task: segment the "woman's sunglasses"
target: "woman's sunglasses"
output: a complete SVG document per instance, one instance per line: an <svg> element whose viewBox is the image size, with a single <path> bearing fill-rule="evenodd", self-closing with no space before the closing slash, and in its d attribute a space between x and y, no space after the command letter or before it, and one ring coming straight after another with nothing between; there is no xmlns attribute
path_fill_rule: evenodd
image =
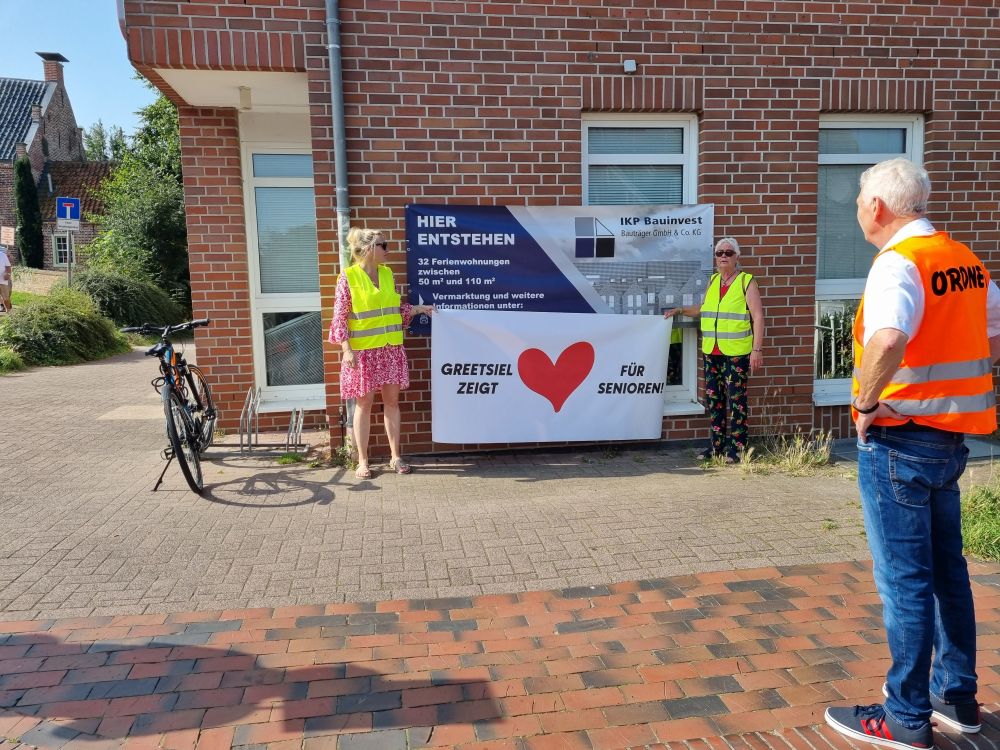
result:
<svg viewBox="0 0 1000 750"><path fill-rule="evenodd" d="M373 243L373 246L378 247L379 247L383 250L387 250L388 246L388 242L384 241L382 242Z"/></svg>
<svg viewBox="0 0 1000 750"><path fill-rule="evenodd" d="M731 250L721 250L714 253L715 257L731 257L735 255L735 252Z"/></svg>

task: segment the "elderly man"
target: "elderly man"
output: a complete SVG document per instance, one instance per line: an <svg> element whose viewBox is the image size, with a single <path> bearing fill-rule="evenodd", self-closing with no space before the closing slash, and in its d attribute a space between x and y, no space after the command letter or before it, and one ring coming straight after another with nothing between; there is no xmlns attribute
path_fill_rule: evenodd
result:
<svg viewBox="0 0 1000 750"><path fill-rule="evenodd" d="M854 739L897 748L932 748L931 719L969 734L981 730L977 693L975 616L969 576L962 550L959 480L967 461L964 433L990 434L997 426L991 364L1000 354L1000 292L980 260L965 246L936 230L924 216L931 187L926 170L902 158L874 165L861 176L857 218L867 240L878 248L854 325L855 372L852 411L858 434L858 475L866 533L874 562L874 579L883 603L883 615L892 662L883 689L885 704L826 709L826 720L835 730Z"/></svg>

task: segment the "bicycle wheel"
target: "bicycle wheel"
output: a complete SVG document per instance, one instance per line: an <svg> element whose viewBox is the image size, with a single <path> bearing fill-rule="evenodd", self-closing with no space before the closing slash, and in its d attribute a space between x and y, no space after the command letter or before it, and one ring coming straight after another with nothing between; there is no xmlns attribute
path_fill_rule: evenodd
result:
<svg viewBox="0 0 1000 750"><path fill-rule="evenodd" d="M218 415L212 397L210 388L201 371L198 367L191 365L187 368L190 373L195 393L189 394L189 401L194 411L196 425L199 429L200 439L199 452L203 452L213 444L215 428ZM201 405L199 410L197 404Z"/></svg>
<svg viewBox="0 0 1000 750"><path fill-rule="evenodd" d="M162 390L167 432L176 459L191 490L200 495L203 489L203 477L198 450L194 447L198 439L195 434L194 422L181 399L170 385L165 384Z"/></svg>

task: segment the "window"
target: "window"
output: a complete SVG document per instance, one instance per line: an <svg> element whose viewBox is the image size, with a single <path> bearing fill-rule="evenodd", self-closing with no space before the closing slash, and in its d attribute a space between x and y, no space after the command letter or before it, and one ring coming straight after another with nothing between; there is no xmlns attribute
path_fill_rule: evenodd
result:
<svg viewBox="0 0 1000 750"><path fill-rule="evenodd" d="M588 114L583 117L584 141L583 196L586 205L693 204L697 203L697 117L690 115L634 115ZM664 414L702 413L702 408L697 401L697 331L692 322L674 318L675 332L669 349ZM616 308L614 295L604 296L614 312L629 314L659 314L661 304L657 302L657 295L662 293L664 282L638 276L619 280L619 285L632 286L621 298L622 304ZM688 305L701 301L690 294L682 294ZM640 262L628 266L643 266Z"/></svg>
<svg viewBox="0 0 1000 750"><path fill-rule="evenodd" d="M324 405L323 334L320 316L319 281L312 160L311 154L253 144L246 147L244 158L248 231L248 249L251 271L255 374L264 406L317 408Z"/></svg>
<svg viewBox="0 0 1000 750"><path fill-rule="evenodd" d="M886 159L903 157L922 164L923 122L919 116L889 116L829 115L820 119L819 142L817 216L817 269L815 318L814 401L817 405L841 405L850 403L850 385L853 366L852 335L853 320L876 249L864 238L856 219L856 202L860 175L869 167Z"/></svg>
<svg viewBox="0 0 1000 750"><path fill-rule="evenodd" d="M53 265L63 267L67 266L71 261L74 266L76 265L73 237L71 233L53 234Z"/></svg>

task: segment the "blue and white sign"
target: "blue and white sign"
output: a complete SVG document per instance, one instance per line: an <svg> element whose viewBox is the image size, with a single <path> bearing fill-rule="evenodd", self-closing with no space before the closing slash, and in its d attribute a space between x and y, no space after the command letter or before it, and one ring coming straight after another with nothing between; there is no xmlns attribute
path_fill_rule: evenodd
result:
<svg viewBox="0 0 1000 750"><path fill-rule="evenodd" d="M714 214L713 205L662 206L650 205L550 207L438 205L410 204L406 210L409 298L413 304L435 304L441 309L658 315L663 309L701 302L711 273ZM410 326L413 333L426 333L429 327L426 315Z"/></svg>
<svg viewBox="0 0 1000 750"><path fill-rule="evenodd" d="M56 223L58 229L75 230L79 230L80 220L80 198L60 197L56 201Z"/></svg>

